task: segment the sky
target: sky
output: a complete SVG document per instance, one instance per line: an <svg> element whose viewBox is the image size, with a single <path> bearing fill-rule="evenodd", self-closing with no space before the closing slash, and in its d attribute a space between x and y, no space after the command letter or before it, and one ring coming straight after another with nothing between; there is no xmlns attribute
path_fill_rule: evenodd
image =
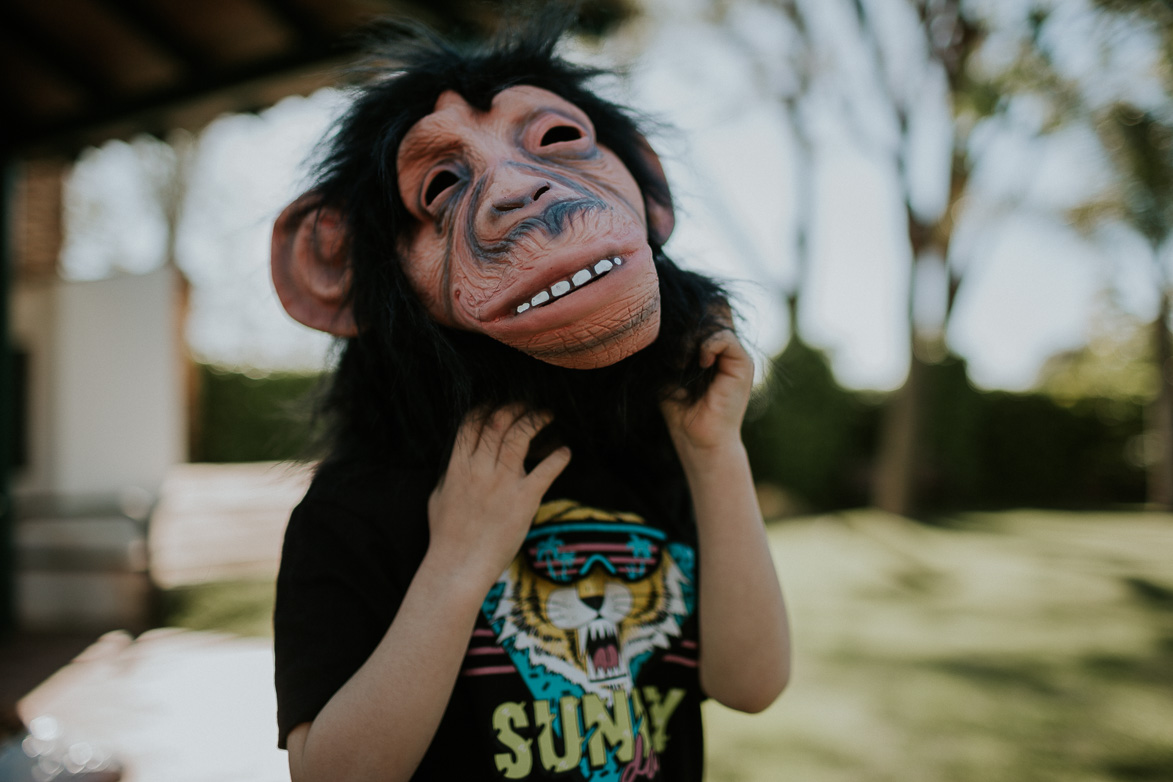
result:
<svg viewBox="0 0 1173 782"><path fill-rule="evenodd" d="M802 292L799 325L805 340L828 351L840 382L854 388L891 389L901 384L908 367L907 296L910 265L898 184L891 163L893 128L876 96L876 75L854 46L834 37L845 25L833 16L836 4L808 2L819 77L835 87L815 91L804 115L812 146L802 150L778 98L795 90L794 33L776 13L753 2L737 3L722 27L706 22L708 3L674 1L668 9L651 2L647 19L600 47L573 47L573 58L626 66L627 76L604 87L660 122L649 136L665 164L678 210L677 229L666 249L678 263L728 280L744 319L743 334L761 360L779 350L790 336L781 304L797 275L793 236L800 202L811 214L809 273ZM1151 280L1137 259L1145 253L1126 232L1108 230L1089 242L1062 221L1062 212L1097 192L1108 177L1089 131L1071 128L1039 140L1016 130L1038 122L1028 101L975 135L980 164L954 248L966 272L948 335L950 346L968 360L972 380L985 388L1028 389L1047 356L1085 344L1109 287L1124 309L1142 319L1156 310ZM193 285L188 341L199 360L258 369L318 370L329 364L330 340L293 322L282 312L269 282L268 249L272 220L304 189L312 147L346 103L342 93L325 89L307 98L289 98L260 114L224 116L199 134L172 254ZM172 252L166 222L143 172L174 166L174 152L156 141L141 139L129 144L114 142L83 155L67 186L67 237L62 266L67 277L78 281L157 268ZM886 39L897 52L894 84L909 92L916 132L911 187L919 209L942 208L950 128L941 85L904 49L911 29L898 0L874 0ZM1145 91L1144 79L1131 79L1112 89ZM916 282L926 291L945 282L929 274ZM801 170L811 171L808 192L795 183ZM1136 54L1120 71L1148 68ZM918 318L940 317L931 305L918 307ZM1090 67L1076 56L1066 68Z"/></svg>

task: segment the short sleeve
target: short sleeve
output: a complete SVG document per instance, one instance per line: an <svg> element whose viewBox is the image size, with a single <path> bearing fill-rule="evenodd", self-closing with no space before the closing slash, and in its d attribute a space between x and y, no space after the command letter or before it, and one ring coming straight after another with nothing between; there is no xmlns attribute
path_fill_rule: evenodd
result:
<svg viewBox="0 0 1173 782"><path fill-rule="evenodd" d="M293 511L284 540L274 616L275 681L278 711L278 747L285 748L289 732L299 724L313 720L328 701L368 659L392 622L426 546L426 507L412 508L421 502L396 503L396 513L386 506L383 513L364 514L342 503L313 498L313 490Z"/></svg>

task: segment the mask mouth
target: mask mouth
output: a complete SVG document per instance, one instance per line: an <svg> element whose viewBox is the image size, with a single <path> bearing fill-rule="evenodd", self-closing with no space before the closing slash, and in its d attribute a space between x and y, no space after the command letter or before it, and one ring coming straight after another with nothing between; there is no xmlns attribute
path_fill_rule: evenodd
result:
<svg viewBox="0 0 1173 782"><path fill-rule="evenodd" d="M617 241L615 236L588 237L580 243L517 259L511 267L503 270L504 282L475 306L471 300L460 301L453 311L459 326L481 333L547 363L582 369L607 365L636 352L654 340L659 321L659 287L654 261L645 237L641 234L638 241ZM516 310L524 304L530 304L521 314ZM580 284L576 288L574 278L577 274Z"/></svg>
<svg viewBox="0 0 1173 782"><path fill-rule="evenodd" d="M588 285L623 264L622 256L616 255L603 258L578 270L567 279L563 279L555 282L547 288L543 288L515 306L513 312L515 316L520 316L530 311L547 305Z"/></svg>

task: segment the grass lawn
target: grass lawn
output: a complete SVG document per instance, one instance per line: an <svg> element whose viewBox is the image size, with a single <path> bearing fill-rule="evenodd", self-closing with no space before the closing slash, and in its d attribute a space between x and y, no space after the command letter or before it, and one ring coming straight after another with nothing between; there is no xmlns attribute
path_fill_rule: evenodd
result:
<svg viewBox="0 0 1173 782"><path fill-rule="evenodd" d="M790 690L764 714L749 716L706 705L709 782L922 782L1088 782L1103 780L1173 782L1173 515L1026 511L958 514L929 527L870 510L776 522L769 534L792 614L796 666ZM169 624L261 636L270 632L271 583L237 582L180 588L164 595Z"/></svg>
<svg viewBox="0 0 1173 782"><path fill-rule="evenodd" d="M238 635L263 637L272 635L272 615L275 596L275 583L270 580L226 581L178 587L164 591L161 596L163 625L205 631L222 631Z"/></svg>
<svg viewBox="0 0 1173 782"><path fill-rule="evenodd" d="M748 717L709 703L707 714L710 782L741 780L998 782L1124 780L1173 781L1173 517L1148 514L1079 514L1033 511L956 515L930 528L870 510L776 523L769 533L792 613L796 665L790 690L765 714Z"/></svg>

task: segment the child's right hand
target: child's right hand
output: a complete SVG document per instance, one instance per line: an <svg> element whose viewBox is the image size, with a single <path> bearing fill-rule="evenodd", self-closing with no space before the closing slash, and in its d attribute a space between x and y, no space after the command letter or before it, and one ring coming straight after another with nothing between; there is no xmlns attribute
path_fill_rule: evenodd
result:
<svg viewBox="0 0 1173 782"><path fill-rule="evenodd" d="M527 474L523 465L531 440L553 417L547 413L526 412L520 405L510 405L487 414L481 411L472 411L461 424L446 472L430 496L428 508L430 532L429 557L435 557L464 581L487 588L516 556L545 493L570 460L570 449L562 447L549 454Z"/></svg>

